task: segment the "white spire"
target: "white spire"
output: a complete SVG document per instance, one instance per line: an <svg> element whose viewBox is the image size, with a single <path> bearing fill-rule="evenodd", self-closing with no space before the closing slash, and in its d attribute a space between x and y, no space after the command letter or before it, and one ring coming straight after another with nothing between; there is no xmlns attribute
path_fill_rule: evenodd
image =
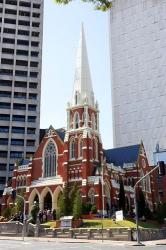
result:
<svg viewBox="0 0 166 250"><path fill-rule="evenodd" d="M88 60L86 45L84 31L83 25L82 23L80 38L79 45L77 53L76 63L75 76L74 83L74 87L72 99L72 106L79 105L87 104L91 106L94 106L94 95L91 80L89 65Z"/></svg>

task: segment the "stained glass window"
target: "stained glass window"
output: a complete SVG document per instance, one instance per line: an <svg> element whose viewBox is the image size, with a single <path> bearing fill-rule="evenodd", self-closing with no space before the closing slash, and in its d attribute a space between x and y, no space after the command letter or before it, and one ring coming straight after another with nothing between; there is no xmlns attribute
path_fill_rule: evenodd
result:
<svg viewBox="0 0 166 250"><path fill-rule="evenodd" d="M47 146L45 150L44 159L44 177L48 177L55 176L56 174L56 151L55 144L51 141L50 141Z"/></svg>

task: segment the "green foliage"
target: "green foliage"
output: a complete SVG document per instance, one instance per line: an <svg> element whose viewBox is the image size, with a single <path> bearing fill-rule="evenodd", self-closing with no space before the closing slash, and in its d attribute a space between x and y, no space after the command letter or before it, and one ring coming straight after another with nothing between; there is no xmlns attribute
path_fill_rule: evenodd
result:
<svg viewBox="0 0 166 250"><path fill-rule="evenodd" d="M94 4L95 8L95 9L103 11L107 11L107 10L111 9L112 5L112 1L110 0L80 0L83 2L88 2ZM60 4L67 4L73 1L74 0L54 0L55 3Z"/></svg>
<svg viewBox="0 0 166 250"><path fill-rule="evenodd" d="M63 190L63 192L64 193L60 194L58 201L58 207L57 214L57 218L60 218L62 216L66 216L70 214L70 205L69 207L70 201L69 202L68 192L69 194L68 186L66 185Z"/></svg>
<svg viewBox="0 0 166 250"><path fill-rule="evenodd" d="M3 218L4 216L6 219L10 219L12 212L12 208L11 207L7 207L3 212L2 216L3 214Z"/></svg>
<svg viewBox="0 0 166 250"><path fill-rule="evenodd" d="M93 204L91 208L91 211L94 215L97 211L96 205Z"/></svg>
<svg viewBox="0 0 166 250"><path fill-rule="evenodd" d="M17 196L15 200L16 206L16 212L18 213L19 212L23 212L24 208L24 201L21 197Z"/></svg>
<svg viewBox="0 0 166 250"><path fill-rule="evenodd" d="M92 204L90 203L83 203L82 206L82 213L85 214L89 214L89 213L91 210Z"/></svg>
<svg viewBox="0 0 166 250"><path fill-rule="evenodd" d="M160 224L164 223L164 219L166 218L166 203L162 204L158 204L158 205L154 218L155 216L155 218Z"/></svg>
<svg viewBox="0 0 166 250"><path fill-rule="evenodd" d="M79 191L79 189L76 193L73 206L73 216L75 219L79 219L81 217L82 211L82 202L81 197Z"/></svg>
<svg viewBox="0 0 166 250"><path fill-rule="evenodd" d="M126 205L126 201L124 187L122 179L120 182L119 198L119 209L123 209L121 210L125 211Z"/></svg>
<svg viewBox="0 0 166 250"><path fill-rule="evenodd" d="M78 185L75 181L73 188L72 186L70 201L70 212L72 215L73 210L74 202L78 189Z"/></svg>
<svg viewBox="0 0 166 250"><path fill-rule="evenodd" d="M40 205L37 204L33 205L31 212L32 222L34 225L36 223L37 217L39 210L39 206Z"/></svg>

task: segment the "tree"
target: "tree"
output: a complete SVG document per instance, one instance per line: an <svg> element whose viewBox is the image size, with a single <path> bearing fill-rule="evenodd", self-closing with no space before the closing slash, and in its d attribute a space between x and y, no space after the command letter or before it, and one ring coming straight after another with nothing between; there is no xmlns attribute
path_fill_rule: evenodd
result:
<svg viewBox="0 0 166 250"><path fill-rule="evenodd" d="M38 204L34 204L31 211L32 223L35 224L37 219L38 211L39 213L39 208Z"/></svg>
<svg viewBox="0 0 166 250"><path fill-rule="evenodd" d="M112 6L112 0L81 0L82 2L86 2L93 3L95 7L95 9L105 11L109 10ZM55 3L60 4L69 4L67 3L74 1L72 0L54 0Z"/></svg>
<svg viewBox="0 0 166 250"><path fill-rule="evenodd" d="M57 217L65 216L69 215L70 211L70 207L69 204L70 204L68 196L68 186L66 185L63 190L63 192L60 196L58 202L58 214L59 216Z"/></svg>
<svg viewBox="0 0 166 250"><path fill-rule="evenodd" d="M120 182L119 198L119 209L123 209L121 210L125 211L126 205L126 201L124 187L122 179Z"/></svg>
<svg viewBox="0 0 166 250"><path fill-rule="evenodd" d="M18 195L15 200L16 206L16 212L23 212L24 208L24 202L23 198L19 197Z"/></svg>
<svg viewBox="0 0 166 250"><path fill-rule="evenodd" d="M73 216L75 219L79 219L82 213L82 201L80 195L79 190L78 190L75 196L73 207Z"/></svg>

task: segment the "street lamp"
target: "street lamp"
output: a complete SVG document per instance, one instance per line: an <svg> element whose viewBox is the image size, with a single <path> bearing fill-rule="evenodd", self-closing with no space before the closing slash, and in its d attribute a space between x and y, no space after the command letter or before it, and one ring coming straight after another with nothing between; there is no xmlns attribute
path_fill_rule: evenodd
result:
<svg viewBox="0 0 166 250"><path fill-rule="evenodd" d="M165 175L165 165L163 165L163 162L158 162L156 166L156 168L155 166L152 170L142 177L135 183L134 188L134 201L135 211L136 223L136 227L137 241L137 245L143 245L140 241L139 229L138 220L138 206L136 196L136 188L140 182L148 176L157 169L159 169L159 175Z"/></svg>

